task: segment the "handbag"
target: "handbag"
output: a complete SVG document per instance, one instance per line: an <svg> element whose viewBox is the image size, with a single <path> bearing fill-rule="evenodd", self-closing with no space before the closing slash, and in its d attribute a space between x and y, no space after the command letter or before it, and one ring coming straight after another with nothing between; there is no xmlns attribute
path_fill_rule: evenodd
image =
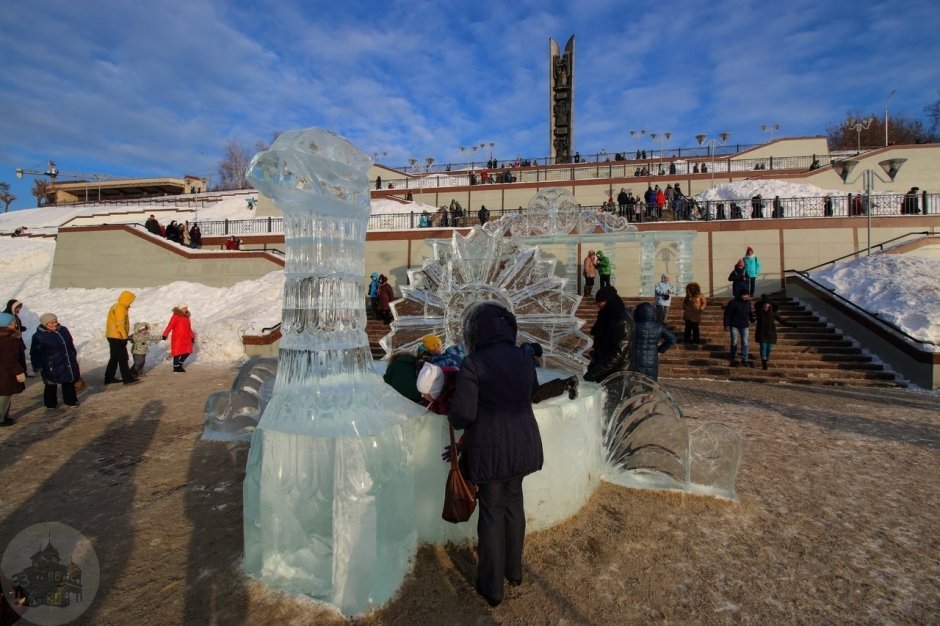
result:
<svg viewBox="0 0 940 626"><path fill-rule="evenodd" d="M455 438L454 428L449 426L451 449L450 459L451 465L445 486L445 492L442 518L446 521L453 523L466 522L472 515L476 506L476 494L477 488L475 484L465 479L459 467L457 449Z"/></svg>
<svg viewBox="0 0 940 626"><path fill-rule="evenodd" d="M87 388L87 384L81 376L74 381L74 388L77 393L82 391Z"/></svg>

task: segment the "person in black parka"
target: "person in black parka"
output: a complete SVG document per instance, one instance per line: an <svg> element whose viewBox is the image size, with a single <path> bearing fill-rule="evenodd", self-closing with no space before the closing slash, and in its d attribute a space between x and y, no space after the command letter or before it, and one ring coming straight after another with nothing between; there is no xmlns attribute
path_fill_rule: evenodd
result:
<svg viewBox="0 0 940 626"><path fill-rule="evenodd" d="M589 365L584 377L586 381L599 382L608 376L619 371L629 371L634 369L634 336L635 332L633 317L614 287L608 286L601 288L594 297L599 309L597 319L590 332L593 339L593 348Z"/></svg>
<svg viewBox="0 0 940 626"><path fill-rule="evenodd" d="M659 354L664 353L677 342L674 334L660 322L656 321L656 312L651 304L645 302L638 305L634 314L635 326L635 358L634 371L641 373L654 380L658 380Z"/></svg>
<svg viewBox="0 0 940 626"><path fill-rule="evenodd" d="M65 326L59 325L56 314L46 313L39 317L40 324L32 338L30 349L30 358L34 372L40 372L45 385L43 398L46 408L53 409L57 407L58 399L57 385L61 385L63 402L67 406L78 406L75 382L81 377L76 351L71 334Z"/></svg>
<svg viewBox="0 0 940 626"><path fill-rule="evenodd" d="M532 408L532 395L538 383L534 359L522 348L516 346L517 322L512 313L496 302L487 301L474 304L465 311L463 318L463 339L469 351L457 375L448 418L453 428L465 430L461 459L467 478L479 486L478 553L477 590L492 607L498 605L503 597L504 579L516 586L522 583L522 558L525 530L525 518L522 483L525 476L543 468L543 451L539 430Z"/></svg>

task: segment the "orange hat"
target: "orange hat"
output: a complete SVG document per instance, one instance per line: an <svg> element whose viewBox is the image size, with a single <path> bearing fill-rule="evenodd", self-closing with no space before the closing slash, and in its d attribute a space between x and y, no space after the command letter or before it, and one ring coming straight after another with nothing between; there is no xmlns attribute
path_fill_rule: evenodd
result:
<svg viewBox="0 0 940 626"><path fill-rule="evenodd" d="M434 335L426 335L422 340L422 344L426 350L430 352L435 353L439 352L443 347L443 343L440 338Z"/></svg>

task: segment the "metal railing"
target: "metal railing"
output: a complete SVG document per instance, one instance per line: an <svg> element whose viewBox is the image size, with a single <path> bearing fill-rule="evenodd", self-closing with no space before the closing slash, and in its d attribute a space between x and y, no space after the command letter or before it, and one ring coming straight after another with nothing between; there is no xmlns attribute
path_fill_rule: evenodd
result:
<svg viewBox="0 0 940 626"><path fill-rule="evenodd" d="M871 245L872 249L878 249L878 251L884 251L887 247L892 247L903 240L914 237L920 238L929 237L932 233L929 231L917 231L904 234L887 240L877 244ZM802 275L807 275L812 272L835 264L839 262L853 257L857 258L862 250L859 250L822 263L804 270L786 270L786 272L790 272Z"/></svg>
<svg viewBox="0 0 940 626"><path fill-rule="evenodd" d="M761 198L759 211L754 198L746 198L703 202L684 197L660 209L641 203L635 205L632 213L621 211L619 205L581 205L582 210L613 213L639 222L652 221L703 221L749 219L827 218L826 197ZM850 194L831 197L831 217L865 216L870 209L873 216L899 216L904 195L896 193L871 195L871 208L866 203L866 195ZM203 236L232 236L283 233L283 217L269 217L246 220L198 221ZM368 224L368 231L405 230L422 228L422 212L371 214ZM427 228L469 227L480 224L478 212L465 210L456 225L450 211L439 210L427 213ZM924 192L918 196L918 207L922 214L940 214L940 193L930 194ZM489 210L489 220L496 220L507 214L526 214L527 208L495 208Z"/></svg>

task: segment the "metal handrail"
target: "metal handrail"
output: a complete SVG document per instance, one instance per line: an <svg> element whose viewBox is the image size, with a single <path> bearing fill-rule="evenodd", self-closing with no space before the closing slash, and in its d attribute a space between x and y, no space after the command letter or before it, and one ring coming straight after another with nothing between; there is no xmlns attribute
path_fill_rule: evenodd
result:
<svg viewBox="0 0 940 626"><path fill-rule="evenodd" d="M800 274L807 274L820 268L831 266L840 261L850 258L858 256L861 251L856 251L822 263L804 270L785 270ZM907 233L890 239L877 244L873 244L871 248L877 248L882 251L890 244L906 238L914 236L929 237L932 233L929 231L917 231Z"/></svg>
<svg viewBox="0 0 940 626"><path fill-rule="evenodd" d="M804 280L827 292L841 304L846 306L865 317L871 319L903 336L916 344L938 346L936 342L917 338L912 336L895 324L881 318L876 313L872 313L862 308L853 302L838 294L835 290L820 283L809 276L804 270L786 269L783 274L794 274L799 276Z"/></svg>

